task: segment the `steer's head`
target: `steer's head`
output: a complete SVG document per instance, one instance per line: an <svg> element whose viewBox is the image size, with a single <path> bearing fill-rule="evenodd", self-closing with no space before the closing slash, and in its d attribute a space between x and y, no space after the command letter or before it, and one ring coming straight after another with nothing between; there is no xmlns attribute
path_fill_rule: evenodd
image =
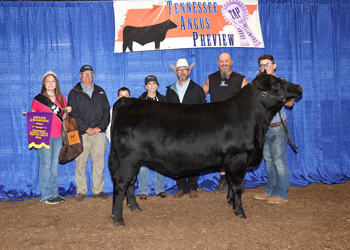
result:
<svg viewBox="0 0 350 250"><path fill-rule="evenodd" d="M251 83L256 91L260 92L261 96L264 98L270 98L277 101L282 105L286 102L290 101L291 99L299 97L302 93L302 86L289 82L284 79L277 77L273 75L266 74L266 70L264 73L259 73L255 79Z"/></svg>
<svg viewBox="0 0 350 250"><path fill-rule="evenodd" d="M167 27L170 29L177 28L177 26L174 22L169 19L167 21Z"/></svg>

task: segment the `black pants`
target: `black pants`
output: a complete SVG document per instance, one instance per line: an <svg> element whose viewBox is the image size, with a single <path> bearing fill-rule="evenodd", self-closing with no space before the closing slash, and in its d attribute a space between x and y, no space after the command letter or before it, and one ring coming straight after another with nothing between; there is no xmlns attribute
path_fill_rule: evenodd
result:
<svg viewBox="0 0 350 250"><path fill-rule="evenodd" d="M193 190L197 190L198 186L198 184L197 182L199 178L198 174L197 176L191 176L186 178L182 178L176 179L177 184L179 191L180 189L186 191Z"/></svg>

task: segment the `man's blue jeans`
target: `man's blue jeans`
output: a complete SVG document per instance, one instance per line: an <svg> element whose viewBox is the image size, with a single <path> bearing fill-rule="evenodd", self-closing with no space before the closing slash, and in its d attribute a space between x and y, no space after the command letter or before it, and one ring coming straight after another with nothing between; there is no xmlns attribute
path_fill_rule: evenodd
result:
<svg viewBox="0 0 350 250"><path fill-rule="evenodd" d="M288 200L288 191L290 183L289 178L289 168L287 160L287 152L286 150L288 139L285 131L282 124L274 127L269 127L266 135L266 139L263 152L264 158L266 163L267 175L267 183L265 188L263 192L270 196L276 196ZM285 123L288 129L287 121Z"/></svg>
<svg viewBox="0 0 350 250"><path fill-rule="evenodd" d="M39 173L39 185L41 193L41 201L45 201L58 196L58 158L60 151L62 147L62 138L61 137L57 138L50 138L50 150L43 147L38 149L38 153L40 162Z"/></svg>
<svg viewBox="0 0 350 250"><path fill-rule="evenodd" d="M140 191L140 195L143 194L149 195L149 168L144 166L141 166L138 176L138 187ZM164 192L164 175L161 174L156 171L154 171L154 187L156 194L159 194L160 192Z"/></svg>

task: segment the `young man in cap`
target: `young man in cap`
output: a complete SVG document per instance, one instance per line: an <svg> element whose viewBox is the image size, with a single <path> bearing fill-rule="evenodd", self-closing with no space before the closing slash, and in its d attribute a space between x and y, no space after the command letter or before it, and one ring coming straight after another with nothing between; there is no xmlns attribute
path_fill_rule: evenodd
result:
<svg viewBox="0 0 350 250"><path fill-rule="evenodd" d="M202 87L206 95L210 93L211 102L215 102L225 100L233 96L242 88L248 83L247 79L244 76L232 71L233 60L232 60L230 55L226 53L222 53L219 57L218 62L218 66L220 70L208 76L206 81ZM220 176L219 185L215 192L216 193L223 193L227 191L228 185L226 178L225 170L220 168Z"/></svg>
<svg viewBox="0 0 350 250"><path fill-rule="evenodd" d="M76 164L75 175L75 179L77 187L77 201L82 201L87 193L86 164L90 154L92 164L92 176L93 186L92 188L93 196L102 199L106 199L109 197L103 192L104 182L103 176L104 166L104 155L106 147L105 132L110 120L109 103L105 91L100 87L93 83L94 73L92 67L88 65L85 65L81 67L79 75L82 80L69 92L68 102L72 109L71 116L75 118L78 126L82 135L84 150L75 160Z"/></svg>
<svg viewBox="0 0 350 250"><path fill-rule="evenodd" d="M202 88L197 84L189 78L190 73L192 68L194 67L194 63L189 67L186 59L179 59L177 62L176 67L170 64L170 68L176 73L178 79L177 82L167 87L166 96L169 102L174 103L194 104L195 103L206 103L206 99L205 94ZM199 177L198 175L195 176L190 176L186 178L180 178L176 180L179 191L175 194L174 198L179 198L185 195L189 192L191 198L195 198L198 197L197 191L198 185L197 181Z"/></svg>

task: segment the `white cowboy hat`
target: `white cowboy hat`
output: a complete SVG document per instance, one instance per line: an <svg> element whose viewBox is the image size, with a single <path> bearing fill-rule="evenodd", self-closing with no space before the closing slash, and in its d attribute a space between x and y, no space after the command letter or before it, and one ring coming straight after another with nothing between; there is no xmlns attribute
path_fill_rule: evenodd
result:
<svg viewBox="0 0 350 250"><path fill-rule="evenodd" d="M181 67L187 67L190 69L188 70L192 70L192 69L195 65L195 63L192 63L189 67L188 64L188 63L186 59L179 59L176 64L176 67L173 65L172 64L169 66L171 70L175 73L176 73L176 68Z"/></svg>

